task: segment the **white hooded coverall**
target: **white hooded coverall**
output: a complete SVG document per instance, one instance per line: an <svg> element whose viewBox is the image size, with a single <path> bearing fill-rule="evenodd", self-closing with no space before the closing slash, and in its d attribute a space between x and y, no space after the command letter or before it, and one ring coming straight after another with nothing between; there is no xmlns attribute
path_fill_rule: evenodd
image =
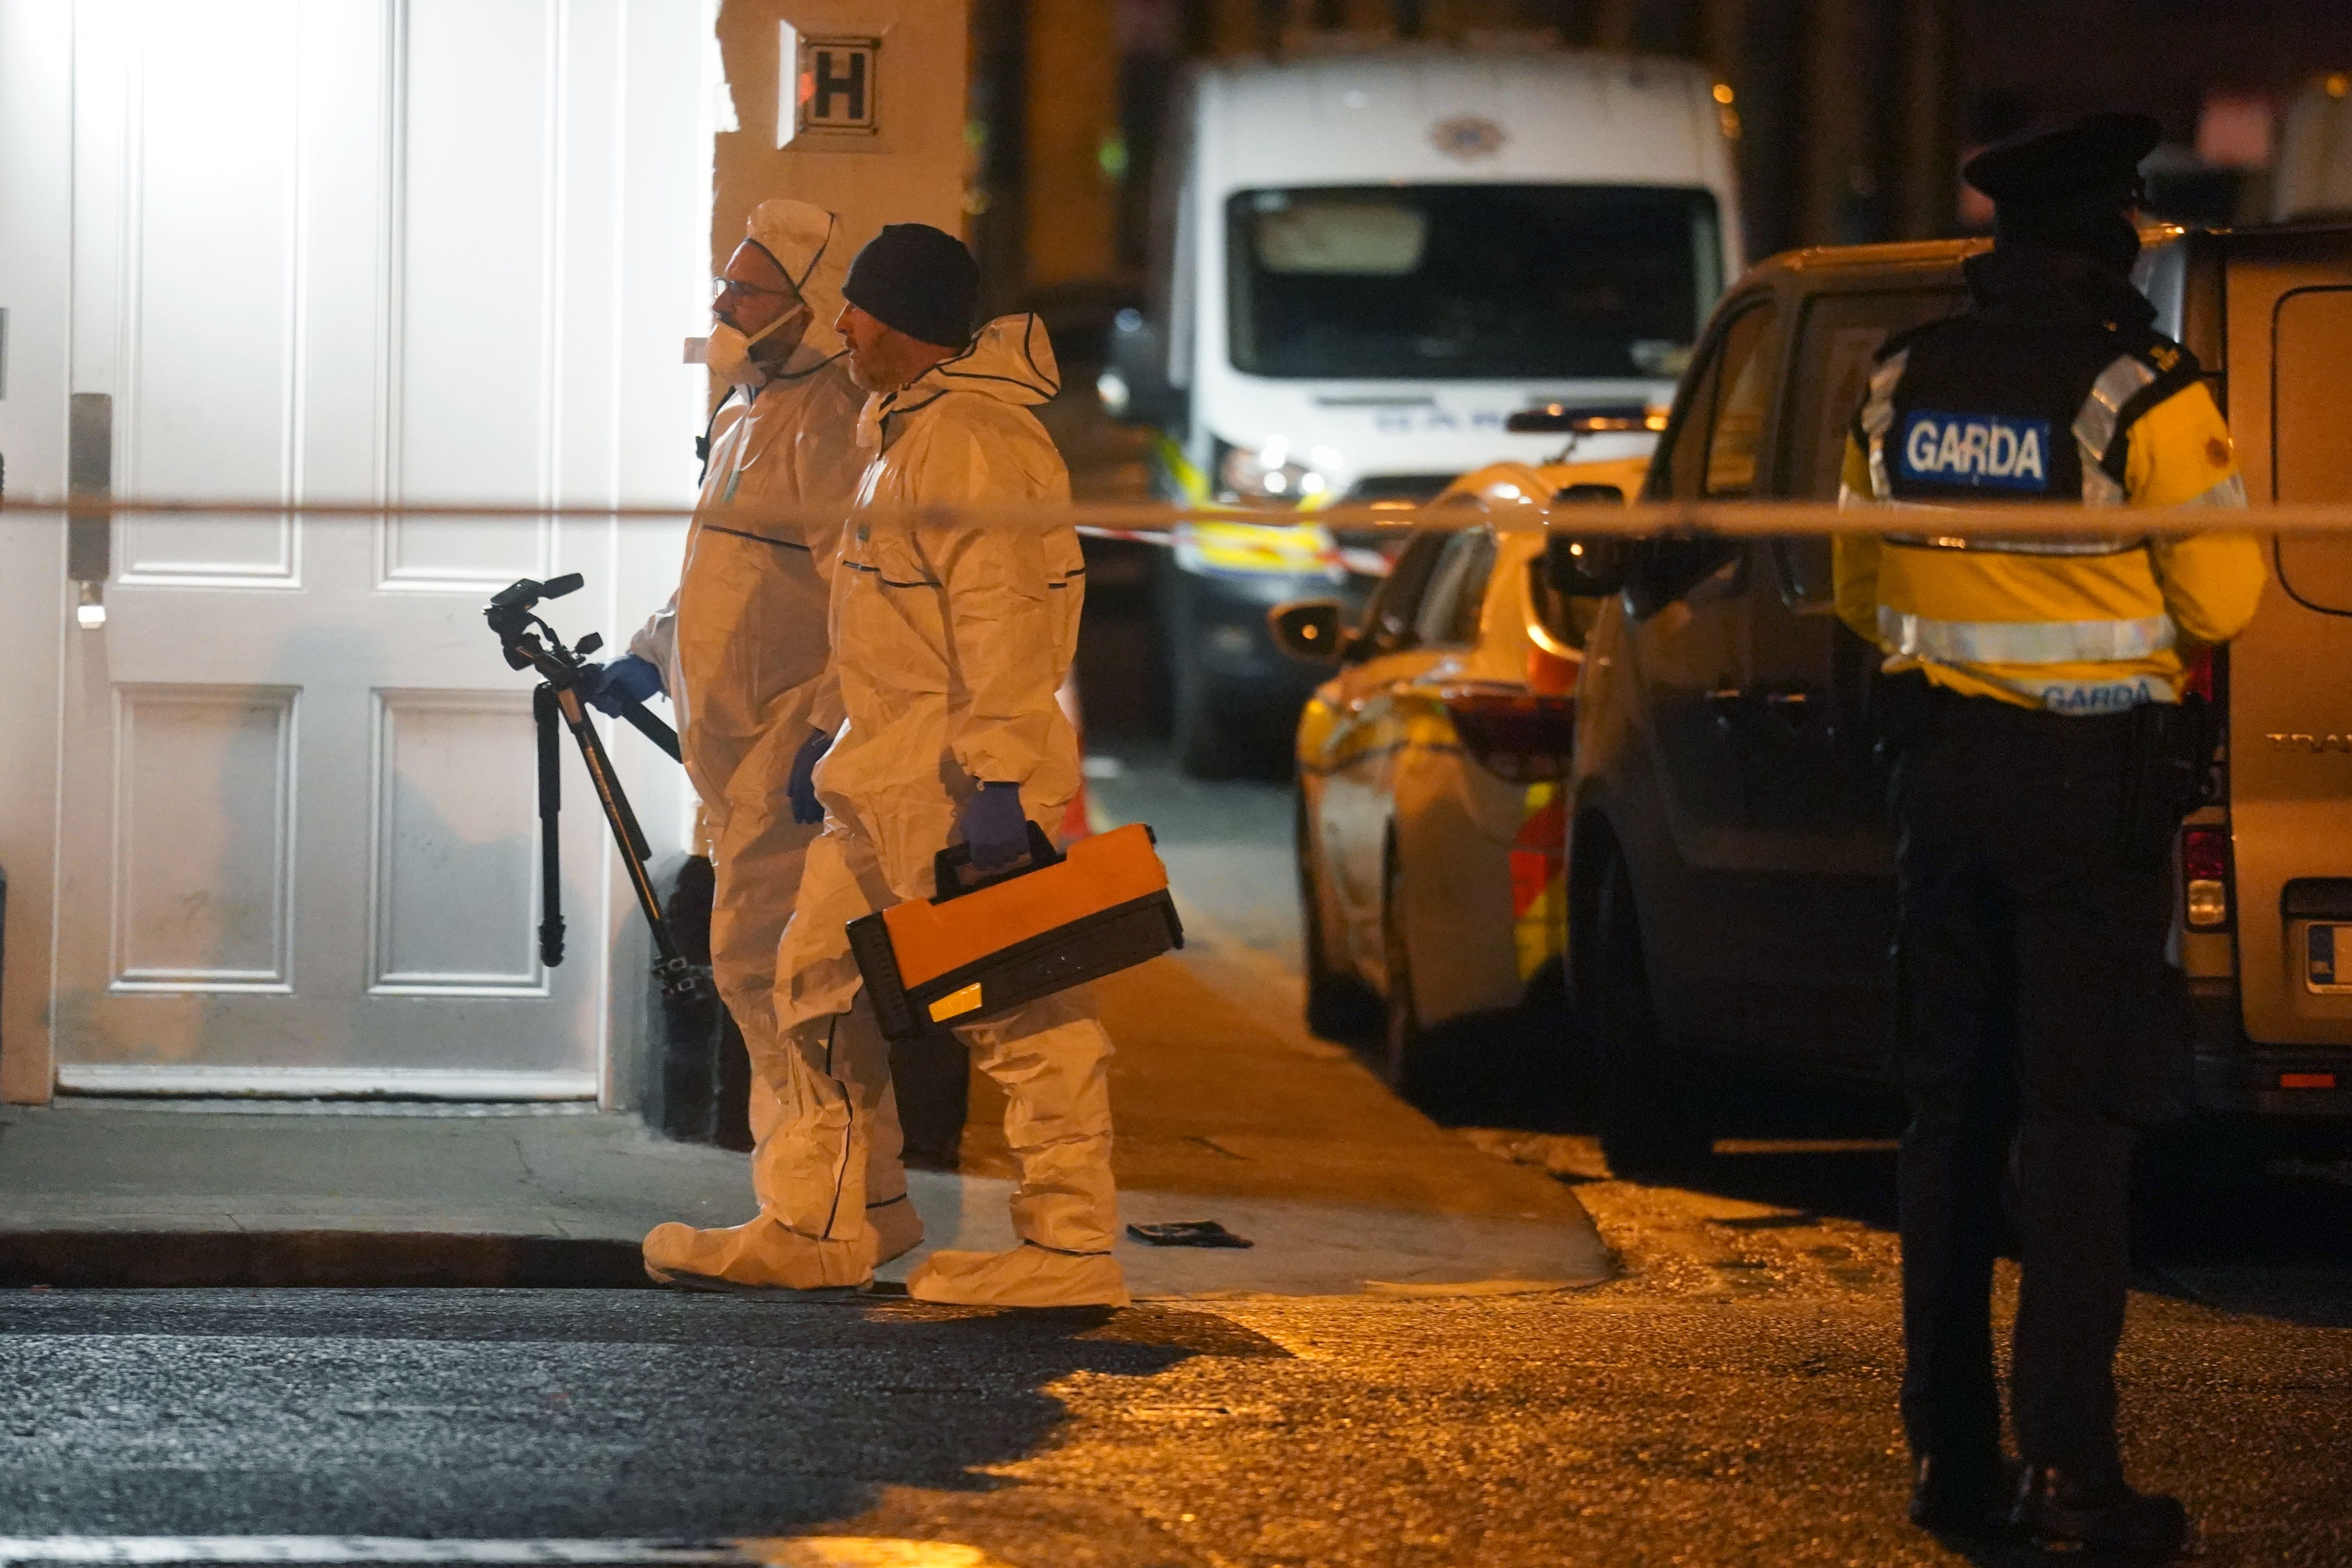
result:
<svg viewBox="0 0 2352 1568"><path fill-rule="evenodd" d="M657 665L676 714L683 761L703 807L716 875L710 935L715 982L756 1064L778 1056L774 978L778 944L793 908L807 848L819 829L794 824L784 787L796 752L810 732L828 668L828 596L840 530L782 514L812 507L847 513L869 454L855 444L865 394L850 380L834 324L850 250L832 214L804 202L772 199L754 210L746 230L796 285L813 316L803 338L782 368L749 396L739 387L715 417L705 479L688 533L680 583L667 606L631 638L630 651ZM750 1100L755 1139L778 1120L777 1081L755 1071ZM869 1186L878 1203L904 1196L894 1147ZM908 1206L899 1243L919 1236ZM769 1180L755 1158L753 1189L763 1195Z"/></svg>
<svg viewBox="0 0 2352 1568"><path fill-rule="evenodd" d="M958 812L982 782L1017 783L1025 816L1052 832L1080 784L1077 741L1055 698L1074 655L1085 583L1078 539L1068 523L911 520L911 508L1066 502L1067 470L1031 407L1055 394L1058 375L1043 326L1026 314L991 321L970 350L866 406L860 431L879 451L865 476L833 586L832 612L842 724L815 779L829 818L810 856L779 961L777 1014L784 1041L785 1121L775 1132L776 1199L767 1211L792 1232L779 1259L805 1285L859 1284L874 1268L877 1240L866 1216L874 1150L898 1148L886 1050L845 935L848 921L901 900L934 896L934 854L957 838ZM917 1298L1010 1305L1122 1304L1128 1300L1111 1248L1117 1226L1107 1075L1111 1042L1080 992L1065 992L955 1030L1008 1096L1005 1135L1020 1173L1012 1209L1024 1247L1003 1256L942 1252L920 1266L908 1282Z"/></svg>

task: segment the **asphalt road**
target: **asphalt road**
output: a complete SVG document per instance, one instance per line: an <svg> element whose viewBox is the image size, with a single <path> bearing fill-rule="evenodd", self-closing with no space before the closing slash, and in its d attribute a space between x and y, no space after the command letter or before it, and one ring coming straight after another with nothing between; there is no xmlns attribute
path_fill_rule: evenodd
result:
<svg viewBox="0 0 2352 1568"><path fill-rule="evenodd" d="M1618 1279L1585 1292L1421 1299L1249 1297L1150 1303L1119 1313L989 1314L882 1300L783 1303L632 1291L0 1292L0 1537L364 1536L487 1540L801 1535L961 1542L1022 1568L1307 1568L1312 1565L1954 1563L1970 1560L1905 1525L1892 1169L1885 1107L1785 1093L1746 1097L1751 1120L1685 1187L1614 1182L1569 1108L1504 1101L1461 1137L1572 1184L1623 1265ZM2140 1282L2120 1363L2129 1459L2140 1482L2181 1493L2200 1524L2200 1562L2336 1565L2352 1560L2352 1171L2281 1166L2234 1226ZM1296 963L1286 926L1287 803L1278 786L1184 784L1138 757L1123 777L1097 781L1108 806L1150 816L1202 915L1239 932L1270 971ZM908 1564L973 1558L856 1557Z"/></svg>

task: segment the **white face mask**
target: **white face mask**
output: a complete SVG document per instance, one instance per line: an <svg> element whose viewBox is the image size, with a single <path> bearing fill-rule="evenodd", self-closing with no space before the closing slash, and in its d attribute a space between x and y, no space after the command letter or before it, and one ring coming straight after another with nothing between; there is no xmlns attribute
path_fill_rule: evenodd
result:
<svg viewBox="0 0 2352 1568"><path fill-rule="evenodd" d="M811 315L804 306L786 312L758 332L748 336L731 324L722 321L715 322L706 343L705 363L708 369L733 384L756 389L771 378L769 371L756 363L750 354L752 346L790 325L804 331Z"/></svg>

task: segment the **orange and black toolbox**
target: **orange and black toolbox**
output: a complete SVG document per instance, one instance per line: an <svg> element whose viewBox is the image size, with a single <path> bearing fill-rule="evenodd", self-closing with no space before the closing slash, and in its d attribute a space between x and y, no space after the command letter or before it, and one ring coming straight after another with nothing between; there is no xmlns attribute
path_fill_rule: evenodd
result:
<svg viewBox="0 0 2352 1568"><path fill-rule="evenodd" d="M1076 841L1066 855L1057 853L1043 828L1031 822L1026 861L1003 872L983 875L971 867L968 847L956 845L940 852L934 864L939 896L929 901L910 901L849 922L846 933L882 1029L893 1042L910 1039L936 1026L979 1021L1012 1006L1117 972L1183 944L1182 930L1149 826L1131 825Z"/></svg>

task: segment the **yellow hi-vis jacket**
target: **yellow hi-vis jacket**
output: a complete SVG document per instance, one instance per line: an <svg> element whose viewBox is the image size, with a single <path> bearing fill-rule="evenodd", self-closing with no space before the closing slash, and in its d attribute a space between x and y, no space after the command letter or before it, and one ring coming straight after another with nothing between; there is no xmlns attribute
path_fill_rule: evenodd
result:
<svg viewBox="0 0 2352 1568"><path fill-rule="evenodd" d="M2042 553L1994 542L1937 536L1932 507L1905 506L1905 522L1917 531L1882 538L1841 534L1834 542L1836 607L1843 621L1884 652L1888 674L1918 668L1931 683L1965 695L2080 715L2119 711L2146 701L2178 701L2184 675L2182 641L2215 647L2239 633L2252 617L2266 575L2261 547L2252 534L2234 531L2165 538L2119 537L2095 552ZM2192 382L2130 424L2122 505L2243 507L2245 497L2226 425L2206 387ZM1841 506L1891 506L1881 468L1851 435L1844 453Z"/></svg>

